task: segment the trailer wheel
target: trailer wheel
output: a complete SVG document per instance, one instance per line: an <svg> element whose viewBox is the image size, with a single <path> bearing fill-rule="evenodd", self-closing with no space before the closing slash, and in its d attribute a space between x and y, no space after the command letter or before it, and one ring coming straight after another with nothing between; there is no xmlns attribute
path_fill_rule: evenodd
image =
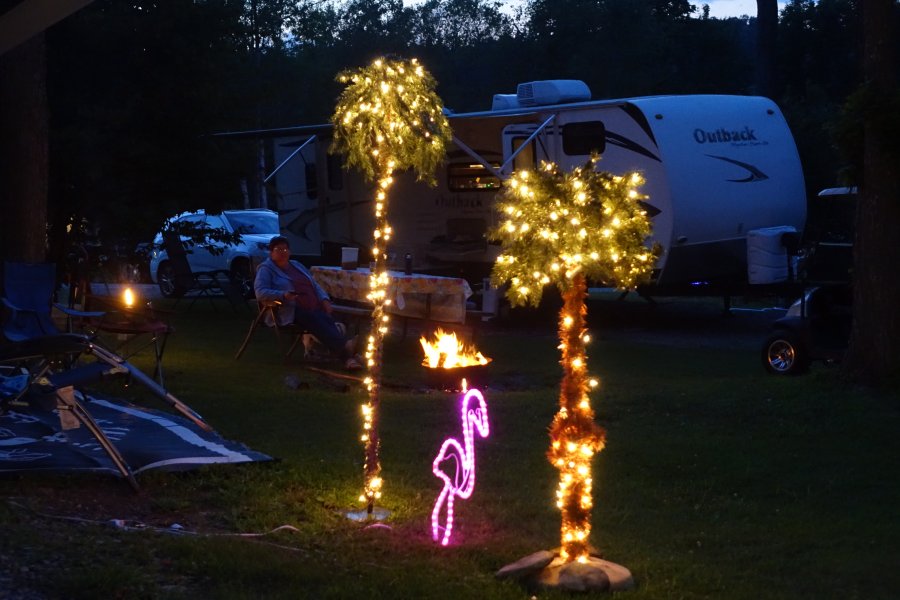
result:
<svg viewBox="0 0 900 600"><path fill-rule="evenodd" d="M779 331L769 336L762 349L762 361L764 366L769 373L783 375L797 375L806 371L809 366L809 357L808 352L800 340L798 335L789 331Z"/></svg>

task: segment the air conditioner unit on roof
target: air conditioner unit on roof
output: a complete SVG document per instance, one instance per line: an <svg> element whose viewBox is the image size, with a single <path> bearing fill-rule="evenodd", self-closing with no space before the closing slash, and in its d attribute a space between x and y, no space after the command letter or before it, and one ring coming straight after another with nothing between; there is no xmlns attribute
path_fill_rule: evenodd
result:
<svg viewBox="0 0 900 600"><path fill-rule="evenodd" d="M492 102L492 110L498 110L519 108L520 106L517 95L515 94L494 94Z"/></svg>
<svg viewBox="0 0 900 600"><path fill-rule="evenodd" d="M545 80L519 84L517 88L517 97L520 104L524 106L535 106L584 101L590 100L591 96L589 88L582 80Z"/></svg>

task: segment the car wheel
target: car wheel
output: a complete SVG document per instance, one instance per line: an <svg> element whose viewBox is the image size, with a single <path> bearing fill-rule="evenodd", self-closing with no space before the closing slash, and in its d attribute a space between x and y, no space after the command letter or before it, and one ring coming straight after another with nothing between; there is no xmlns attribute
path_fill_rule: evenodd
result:
<svg viewBox="0 0 900 600"><path fill-rule="evenodd" d="M249 261L241 259L234 261L231 268L230 275L232 283L237 287L244 298L251 299L255 296L253 279L251 275L251 270Z"/></svg>
<svg viewBox="0 0 900 600"><path fill-rule="evenodd" d="M789 331L780 331L769 336L762 349L762 361L767 371L773 374L788 375L795 375L805 372L809 366L809 357L808 352L800 340L798 335Z"/></svg>
<svg viewBox="0 0 900 600"><path fill-rule="evenodd" d="M161 294L166 298L180 298L186 293L185 289L177 285L174 270L169 262L162 262L158 268L157 279Z"/></svg>

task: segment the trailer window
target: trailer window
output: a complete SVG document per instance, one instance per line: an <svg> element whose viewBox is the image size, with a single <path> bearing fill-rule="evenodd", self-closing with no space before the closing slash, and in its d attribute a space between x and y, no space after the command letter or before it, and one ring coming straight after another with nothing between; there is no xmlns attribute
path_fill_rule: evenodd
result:
<svg viewBox="0 0 900 600"><path fill-rule="evenodd" d="M603 122L599 121L587 121L564 124L562 128L563 152L568 156L581 155L588 155L594 152L601 153L605 152L606 132Z"/></svg>
<svg viewBox="0 0 900 600"><path fill-rule="evenodd" d="M461 164L457 163L448 165L448 190L457 192L466 191L497 190L501 187L500 179L482 165L477 163L469 163ZM491 163L495 169L499 169L499 164Z"/></svg>
<svg viewBox="0 0 900 600"><path fill-rule="evenodd" d="M343 189L342 155L326 154L326 167L328 178L328 185L330 190L334 191Z"/></svg>

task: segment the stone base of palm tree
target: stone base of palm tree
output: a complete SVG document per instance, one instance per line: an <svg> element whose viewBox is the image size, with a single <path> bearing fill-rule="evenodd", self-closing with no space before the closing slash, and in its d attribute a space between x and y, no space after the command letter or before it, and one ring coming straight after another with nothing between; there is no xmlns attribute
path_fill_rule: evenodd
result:
<svg viewBox="0 0 900 600"><path fill-rule="evenodd" d="M631 589L636 585L629 570L622 566L605 560L593 555L584 563L564 561L557 551L538 551L502 568L495 574L497 578L518 580L528 587L550 588L573 592L616 591Z"/></svg>

